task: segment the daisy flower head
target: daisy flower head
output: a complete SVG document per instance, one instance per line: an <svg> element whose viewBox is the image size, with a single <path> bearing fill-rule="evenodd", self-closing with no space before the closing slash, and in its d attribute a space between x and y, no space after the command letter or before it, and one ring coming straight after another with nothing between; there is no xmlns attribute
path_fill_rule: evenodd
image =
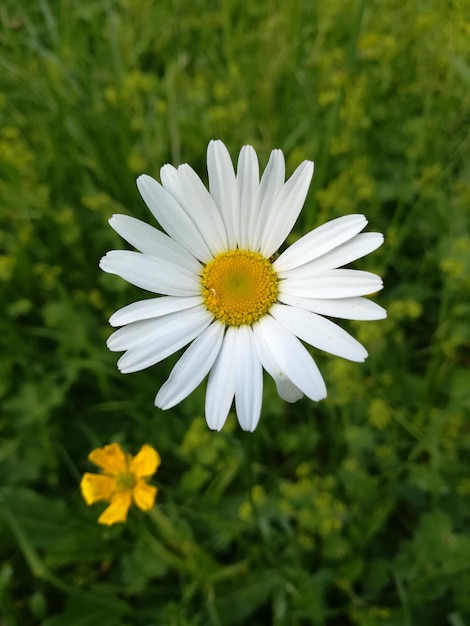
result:
<svg viewBox="0 0 470 626"><path fill-rule="evenodd" d="M109 505L98 519L98 523L109 526L115 523L126 521L129 508L133 501L142 511L148 511L153 507L157 491L156 487L148 484L147 481L156 471L161 462L159 454L154 448L147 444L143 446L135 457L125 453L116 442L94 450L88 456L90 461L102 470L101 474L84 473L80 485L82 495L87 505L91 505L99 501L109 501Z"/></svg>
<svg viewBox="0 0 470 626"><path fill-rule="evenodd" d="M384 242L381 233L361 233L368 222L363 215L349 215L332 220L305 235L276 257L277 252L296 222L305 200L314 169L312 161L303 161L286 182L283 151L273 150L261 178L256 151L249 145L240 150L236 172L227 149L221 141L210 141L207 152L208 190L190 165L164 165L160 171L161 184L144 174L136 182L141 196L164 232L128 215L113 215L109 225L138 251L112 250L99 262L102 269L159 296L129 304L112 315L110 325L120 327L107 341L112 351L125 351L117 363L121 373L135 372L155 364L189 344L155 398L156 407L170 409L190 394L208 376L204 411L209 428L220 431L234 402L241 429L254 432L260 418L264 368L274 380L281 399L293 403L304 395L317 402L327 396L322 375L303 343L353 361L363 361L368 354L362 345L327 317L372 321L387 316L383 308L362 296L377 292L383 287L380 277L369 272L339 268L375 250Z"/></svg>

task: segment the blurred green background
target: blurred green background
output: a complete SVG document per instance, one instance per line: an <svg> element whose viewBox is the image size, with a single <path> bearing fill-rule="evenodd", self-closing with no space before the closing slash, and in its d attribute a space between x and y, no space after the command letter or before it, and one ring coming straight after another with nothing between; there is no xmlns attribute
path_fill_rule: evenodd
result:
<svg viewBox="0 0 470 626"><path fill-rule="evenodd" d="M255 0L243 4L234 0L3 0L0 13L0 626L265 626L470 626L470 374L470 20L470 0L291 0ZM203 418L204 386L170 412L157 411L152 401L176 357L146 371L123 377L116 369L117 356L105 348L110 313L145 295L118 278L100 273L97 260L108 250L124 245L106 222L113 213L124 212L152 222L134 184L138 173L158 176L161 164L188 162L205 178L205 149L210 138L222 138L235 158L244 142L256 146L263 167L273 147L285 150L289 175L303 159L314 159L317 168L304 211L289 242L329 219L352 212L366 213L371 230L385 232L385 246L356 266L382 274L386 286L376 299L390 311L387 321L343 323L368 349L371 357L362 365L314 352L330 393L326 402L283 404L267 377L262 419L254 435L241 432L232 414L221 434L208 431ZM148 514L132 509L127 524L106 528L95 523L103 506L86 507L77 488L83 471L95 471L86 459L91 449L117 440L133 455L146 442L160 451L157 506Z"/></svg>

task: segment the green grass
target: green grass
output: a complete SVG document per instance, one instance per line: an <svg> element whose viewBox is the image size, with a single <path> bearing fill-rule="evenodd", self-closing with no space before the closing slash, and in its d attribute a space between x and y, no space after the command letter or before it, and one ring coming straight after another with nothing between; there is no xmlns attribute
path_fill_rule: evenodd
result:
<svg viewBox="0 0 470 626"><path fill-rule="evenodd" d="M467 0L310 1L160 0L6 0L0 9L0 451L0 626L265 626L466 626L470 624L470 426L470 232L470 37ZM143 295L119 279L99 272L97 262L106 251L123 245L106 223L112 213L123 212L152 221L135 187L135 177L144 171L157 177L161 164L188 162L204 177L206 145L211 138L222 138L235 158L243 143L255 145L264 166L273 147L285 150L289 173L305 158L316 160L316 172L304 211L289 242L327 220L353 211L367 214L371 230L385 232L385 246L357 265L383 275L385 288L376 299L390 311L386 321L344 324L371 352L363 366L315 352L329 391L326 402L283 404L267 377L262 419L254 435L243 434L232 415L221 434L208 431L203 418L203 387L168 413L153 407L154 395L169 373L172 360L134 375L122 376L105 344L110 313ZM126 524L107 529L96 524L101 505L86 508L77 488L91 449L116 440L134 455L144 442L155 446L162 457L157 505L148 515L133 509Z"/></svg>

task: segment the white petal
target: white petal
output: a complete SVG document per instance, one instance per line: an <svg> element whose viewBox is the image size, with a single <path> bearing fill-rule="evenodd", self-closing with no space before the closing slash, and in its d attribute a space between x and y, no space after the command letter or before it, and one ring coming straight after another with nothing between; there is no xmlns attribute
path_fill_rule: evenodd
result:
<svg viewBox="0 0 470 626"><path fill-rule="evenodd" d="M148 224L130 216L124 215L114 215L110 218L109 223L114 230L129 243L142 253L174 263L194 273L199 273L202 268L201 264L182 246L177 242L167 235Z"/></svg>
<svg viewBox="0 0 470 626"><path fill-rule="evenodd" d="M323 255L338 246L351 239L365 227L367 223L365 216L361 215L348 215L334 219L308 233L302 237L281 254L274 264L274 269L279 272L288 270L299 266L309 262Z"/></svg>
<svg viewBox="0 0 470 626"><path fill-rule="evenodd" d="M187 328L197 326L202 321L206 319L211 319L211 315L207 312L203 306L197 306L190 309L170 313L165 316L142 320L130 323L120 328L111 334L107 341L108 348L113 351L122 351L139 347L148 344L153 340L155 336L166 334L169 330L182 333L186 332Z"/></svg>
<svg viewBox="0 0 470 626"><path fill-rule="evenodd" d="M203 301L201 296L178 297L172 296L160 296L162 297L152 298L132 303L120 309L113 314L109 320L110 325L115 327L120 326L134 322L161 316L200 305Z"/></svg>
<svg viewBox="0 0 470 626"><path fill-rule="evenodd" d="M177 168L171 164L166 164L161 167L160 172L160 178L162 186L167 190L180 205L183 206L183 196L181 188L178 182L177 175Z"/></svg>
<svg viewBox="0 0 470 626"><path fill-rule="evenodd" d="M252 330L249 326L245 325L238 327L236 335L235 362L234 361L235 372L235 402L237 417L241 428L245 431L253 432L258 424L261 412L263 383L262 376L262 366L255 345Z"/></svg>
<svg viewBox="0 0 470 626"><path fill-rule="evenodd" d="M304 298L297 296L291 296L284 294L279 294L278 299L285 304L309 310L315 313L337 318L353 320L377 320L386 318L387 314L386 310L374 302L365 298L361 297L334 299L326 299Z"/></svg>
<svg viewBox="0 0 470 626"><path fill-rule="evenodd" d="M277 364L279 368L278 377L284 375L310 399L317 401L326 398L326 388L322 377L313 359L306 349L296 337L269 315L265 315L260 321L253 325L253 331L257 345L262 341L264 350L271 352L273 362Z"/></svg>
<svg viewBox="0 0 470 626"><path fill-rule="evenodd" d="M221 348L225 326L215 321L195 339L175 365L168 379L160 389L155 399L156 406L165 410L174 406L189 395L202 381L210 370Z"/></svg>
<svg viewBox="0 0 470 626"><path fill-rule="evenodd" d="M212 197L194 170L188 164L183 164L177 169L170 165L165 165L161 170L161 178L163 186L167 189L182 207L197 229L213 255L227 249L227 236L222 218Z"/></svg>
<svg viewBox="0 0 470 626"><path fill-rule="evenodd" d="M359 233L349 241L339 246L327 253L301 266L285 271L279 271L279 278L286 278L290 277L295 278L307 277L320 272L341 267L368 254L376 249L382 244L384 239L381 233Z"/></svg>
<svg viewBox="0 0 470 626"><path fill-rule="evenodd" d="M334 269L320 273L309 278L287 278L279 282L279 290L281 294L304 297L311 297L320 299L341 298L352 297L372 294L383 288L383 284L380 277L372 273L358 270L344 269Z"/></svg>
<svg viewBox="0 0 470 626"><path fill-rule="evenodd" d="M316 259L302 267L313 269L320 271L337 268L348 264L371 253L382 245L384 241L384 237L382 233L369 232L357 234L354 238L342 245Z"/></svg>
<svg viewBox="0 0 470 626"><path fill-rule="evenodd" d="M258 159L255 151L251 146L247 145L242 148L240 152L237 168L237 180L238 188L240 224L240 237L238 243L241 248L248 248L250 244L250 232L252 217L253 213L257 214L256 203L256 198L259 187L259 168Z"/></svg>
<svg viewBox="0 0 470 626"><path fill-rule="evenodd" d="M210 193L214 200L219 210L225 225L225 229L227 233L229 248L235 248L239 237L239 209L238 192L235 174L232 162L227 149L221 141L210 141L207 152L207 164Z"/></svg>
<svg viewBox="0 0 470 626"><path fill-rule="evenodd" d="M137 180L137 186L144 201L152 213L164 230L190 252L194 257L206 263L212 256L204 240L195 226L184 210L166 189L150 176L146 175L142 175Z"/></svg>
<svg viewBox="0 0 470 626"><path fill-rule="evenodd" d="M367 352L361 344L336 324L325 318L310 311L276 303L270 310L271 315L288 330L302 340L316 348L352 361L363 362L367 356Z"/></svg>
<svg viewBox="0 0 470 626"><path fill-rule="evenodd" d="M266 222L262 241L261 250L262 254L269 258L276 251L286 238L294 225L303 206L313 174L314 168L313 162L309 161L304 161L294 172L290 178L284 185L277 197Z"/></svg>
<svg viewBox="0 0 470 626"><path fill-rule="evenodd" d="M122 373L129 373L144 369L159 362L183 347L204 331L211 322L212 316L200 306L196 308L171 314L160 318L135 322L116 331L108 340L108 347L114 351L127 349L126 353L118 360L118 367Z"/></svg>
<svg viewBox="0 0 470 626"><path fill-rule="evenodd" d="M207 424L210 429L220 431L226 420L234 397L235 389L234 362L236 350L236 327L228 327L221 348L209 375L206 392L205 407L205 412Z"/></svg>
<svg viewBox="0 0 470 626"><path fill-rule="evenodd" d="M275 149L271 153L268 163L262 176L261 181L255 202L256 212L252 212L250 227L250 235L249 248L255 251L259 251L261 247L263 236L271 214L272 207L284 184L285 178L285 165L284 156L281 150Z"/></svg>
<svg viewBox="0 0 470 626"><path fill-rule="evenodd" d="M107 253L101 260L99 265L102 270L119 276L133 285L155 293L177 296L190 296L200 293L199 278L187 270L173 263L136 252L124 250L115 250Z"/></svg>
<svg viewBox="0 0 470 626"><path fill-rule="evenodd" d="M282 399L290 403L294 403L303 397L303 393L290 380L277 362L262 336L259 332L254 332L254 336L256 348L263 367L273 379L275 381L277 392Z"/></svg>

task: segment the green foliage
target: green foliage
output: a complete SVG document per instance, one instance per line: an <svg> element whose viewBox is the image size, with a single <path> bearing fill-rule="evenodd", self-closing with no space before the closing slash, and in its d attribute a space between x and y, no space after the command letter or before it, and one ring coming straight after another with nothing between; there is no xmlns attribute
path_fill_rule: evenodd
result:
<svg viewBox="0 0 470 626"><path fill-rule="evenodd" d="M470 297L470 33L466 0L319 2L153 0L5 0L0 11L0 291L0 619L1 626L187 626L263 624L298 626L462 626L470 623L470 480L468 469L470 446ZM272 148L283 148L290 172L305 157L317 162L313 185L291 241L323 221L350 212L366 213L372 230L385 232L385 246L359 264L384 276L385 289L376 299L390 311L386 321L350 323L348 327L371 353L364 366L315 353L328 386L328 400L284 405L267 379L261 424L252 436L241 432L232 415L221 434L208 431L203 418L203 388L166 414L153 407L153 397L170 370L168 362L129 377L120 375L105 345L110 313L142 295L119 279L98 272L97 261L108 250L122 245L105 222L116 211L151 221L133 182L142 171L156 176L162 164L188 162L204 177L206 144L212 137L224 140L234 155L244 143L254 144L264 165ZM101 505L87 509L77 489L82 472L92 470L86 459L90 449L117 440L133 454L147 441L161 452L157 505L148 515L133 509L127 524L104 529L96 524Z"/></svg>

